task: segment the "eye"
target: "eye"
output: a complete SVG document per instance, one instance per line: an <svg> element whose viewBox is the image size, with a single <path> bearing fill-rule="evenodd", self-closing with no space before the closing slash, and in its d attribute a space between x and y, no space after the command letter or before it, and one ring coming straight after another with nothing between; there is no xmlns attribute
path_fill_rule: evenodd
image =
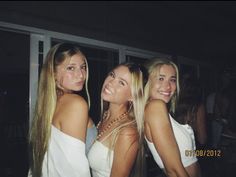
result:
<svg viewBox="0 0 236 177"><path fill-rule="evenodd" d="M68 66L66 69L69 71L74 71L75 69L75 67L73 66Z"/></svg>
<svg viewBox="0 0 236 177"><path fill-rule="evenodd" d="M164 78L162 77L158 77L159 82L160 81L164 81Z"/></svg>
<svg viewBox="0 0 236 177"><path fill-rule="evenodd" d="M125 83L124 82L120 80L119 83L120 85L125 86Z"/></svg>
<svg viewBox="0 0 236 177"><path fill-rule="evenodd" d="M107 75L113 78L115 78L115 76L114 72L111 72Z"/></svg>
<svg viewBox="0 0 236 177"><path fill-rule="evenodd" d="M81 66L81 69L86 70L87 66L86 68L86 64L85 64Z"/></svg>
<svg viewBox="0 0 236 177"><path fill-rule="evenodd" d="M172 78L170 81L174 83L176 83L176 78Z"/></svg>

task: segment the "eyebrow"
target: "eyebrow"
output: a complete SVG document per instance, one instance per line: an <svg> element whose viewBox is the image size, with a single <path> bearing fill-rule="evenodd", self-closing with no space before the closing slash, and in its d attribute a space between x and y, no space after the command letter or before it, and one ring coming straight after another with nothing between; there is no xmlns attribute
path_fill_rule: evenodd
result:
<svg viewBox="0 0 236 177"><path fill-rule="evenodd" d="M120 79L126 83L128 86L128 82L124 79L120 77L118 78Z"/></svg>
<svg viewBox="0 0 236 177"><path fill-rule="evenodd" d="M78 65L75 63L70 63L67 65ZM80 67L82 65L86 65L86 62L85 62L81 64L80 63Z"/></svg>
<svg viewBox="0 0 236 177"><path fill-rule="evenodd" d="M167 75L161 74L158 75L164 77ZM176 78L175 74L174 76L171 76L171 78Z"/></svg>
<svg viewBox="0 0 236 177"><path fill-rule="evenodd" d="M120 77L118 77L119 79L123 81L128 85L129 85L127 81L124 79ZM113 69L112 74L113 72L116 77L116 74L114 70Z"/></svg>

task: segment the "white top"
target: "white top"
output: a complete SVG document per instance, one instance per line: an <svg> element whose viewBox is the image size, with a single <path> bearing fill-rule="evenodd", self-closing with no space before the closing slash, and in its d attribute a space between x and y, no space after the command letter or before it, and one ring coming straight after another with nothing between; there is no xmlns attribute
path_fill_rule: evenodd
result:
<svg viewBox="0 0 236 177"><path fill-rule="evenodd" d="M113 150L109 150L109 148L102 144L103 143L99 141L95 141L95 142L92 146L88 154L88 158L90 166L92 170L92 176L95 177L110 177L111 170L113 161L114 152Z"/></svg>
<svg viewBox="0 0 236 177"><path fill-rule="evenodd" d="M90 173L89 164L85 154L85 144L84 142L66 134L61 131L52 125L51 132L51 137L48 150L45 155L43 163L42 172L42 177L91 177Z"/></svg>
<svg viewBox="0 0 236 177"><path fill-rule="evenodd" d="M191 155L185 153L186 149L188 151L194 150L196 149L195 142L194 133L192 128L188 124L184 125L180 124L171 117L171 115L169 115L175 138L179 148L182 162L184 167L186 167L196 162L197 160L197 158L195 156ZM154 144L152 142L148 141L146 137L145 137L147 144L152 154L154 159L158 165L159 167L163 169L164 167L163 163L158 153L155 148Z"/></svg>

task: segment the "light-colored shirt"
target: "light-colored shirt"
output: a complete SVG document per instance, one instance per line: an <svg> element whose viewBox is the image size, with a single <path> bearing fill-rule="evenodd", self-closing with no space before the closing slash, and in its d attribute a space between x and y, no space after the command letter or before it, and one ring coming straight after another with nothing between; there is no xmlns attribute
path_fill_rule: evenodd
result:
<svg viewBox="0 0 236 177"><path fill-rule="evenodd" d="M187 124L184 125L180 124L171 117L171 115L169 115L175 138L179 148L182 162L184 167L186 167L196 162L197 160L196 156L193 155L194 151L195 149L196 151L195 139L193 129ZM151 152L156 163L157 163L159 167L163 169L164 167L164 165L153 143L151 142L145 137L147 144ZM192 155L189 154L192 153ZM186 152L188 151L189 153Z"/></svg>
<svg viewBox="0 0 236 177"><path fill-rule="evenodd" d="M43 163L42 172L42 177L91 177L90 173L89 164L87 158L85 154L85 144L84 142L66 134L61 131L52 125L51 132L51 136L48 150L45 155Z"/></svg>
<svg viewBox="0 0 236 177"><path fill-rule="evenodd" d="M111 170L113 161L114 150L109 150L109 148L102 144L103 143L99 141L95 141L88 154L88 158L90 166L92 170L92 176L95 177L110 177Z"/></svg>

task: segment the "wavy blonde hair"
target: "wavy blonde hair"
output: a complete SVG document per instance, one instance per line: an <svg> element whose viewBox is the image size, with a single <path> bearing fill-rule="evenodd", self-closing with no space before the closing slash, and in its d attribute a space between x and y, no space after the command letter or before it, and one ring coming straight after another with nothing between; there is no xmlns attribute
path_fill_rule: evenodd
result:
<svg viewBox="0 0 236 177"><path fill-rule="evenodd" d="M145 102L146 104L148 101L150 96L150 92L151 78L158 76L156 75L160 72L160 68L164 65L168 65L171 66L175 69L176 73L176 90L170 101L169 106L169 111L175 113L175 112L177 101L179 94L180 89L179 84L179 71L177 65L173 62L165 58L154 58L150 60L145 66L147 70L149 75L147 83L145 86L144 92Z"/></svg>
<svg viewBox="0 0 236 177"><path fill-rule="evenodd" d="M127 67L131 75L131 89L132 103L132 107L128 104L127 110L129 110L129 120L126 122L120 125L114 129L112 135L114 135L110 144L110 149L113 149L119 133L123 128L130 126L136 127L139 135L139 144L142 148L143 136L144 114L144 88L145 76L147 75L145 71L145 68L136 64L129 62L125 62L127 63L122 63L120 64L116 67L113 69L123 66ZM141 161L143 150L144 149L140 148L138 152L138 156L137 156L135 164L131 173L132 176L136 176L137 177L137 175L142 176L142 174L138 172L137 171L137 170L141 171L141 166L143 165ZM107 111L109 107L109 103L103 100L101 100L101 110L102 116L103 118L103 114Z"/></svg>
<svg viewBox="0 0 236 177"><path fill-rule="evenodd" d="M45 154L48 149L51 132L51 125L53 116L55 111L57 100L57 90L63 91L57 87L55 79L55 75L57 66L67 59L69 59L77 53L83 57L86 64L86 79L85 86L87 97L88 104L90 105L90 97L88 91L88 76L89 78L88 64L85 55L81 52L79 48L72 44L64 43L59 43L51 48L47 54L40 74L40 78L38 88L38 92L33 121L32 124L30 133L29 138L29 142L31 153L30 157L31 157L30 167L31 171L33 177L40 177L42 172L42 165L44 158Z"/></svg>

